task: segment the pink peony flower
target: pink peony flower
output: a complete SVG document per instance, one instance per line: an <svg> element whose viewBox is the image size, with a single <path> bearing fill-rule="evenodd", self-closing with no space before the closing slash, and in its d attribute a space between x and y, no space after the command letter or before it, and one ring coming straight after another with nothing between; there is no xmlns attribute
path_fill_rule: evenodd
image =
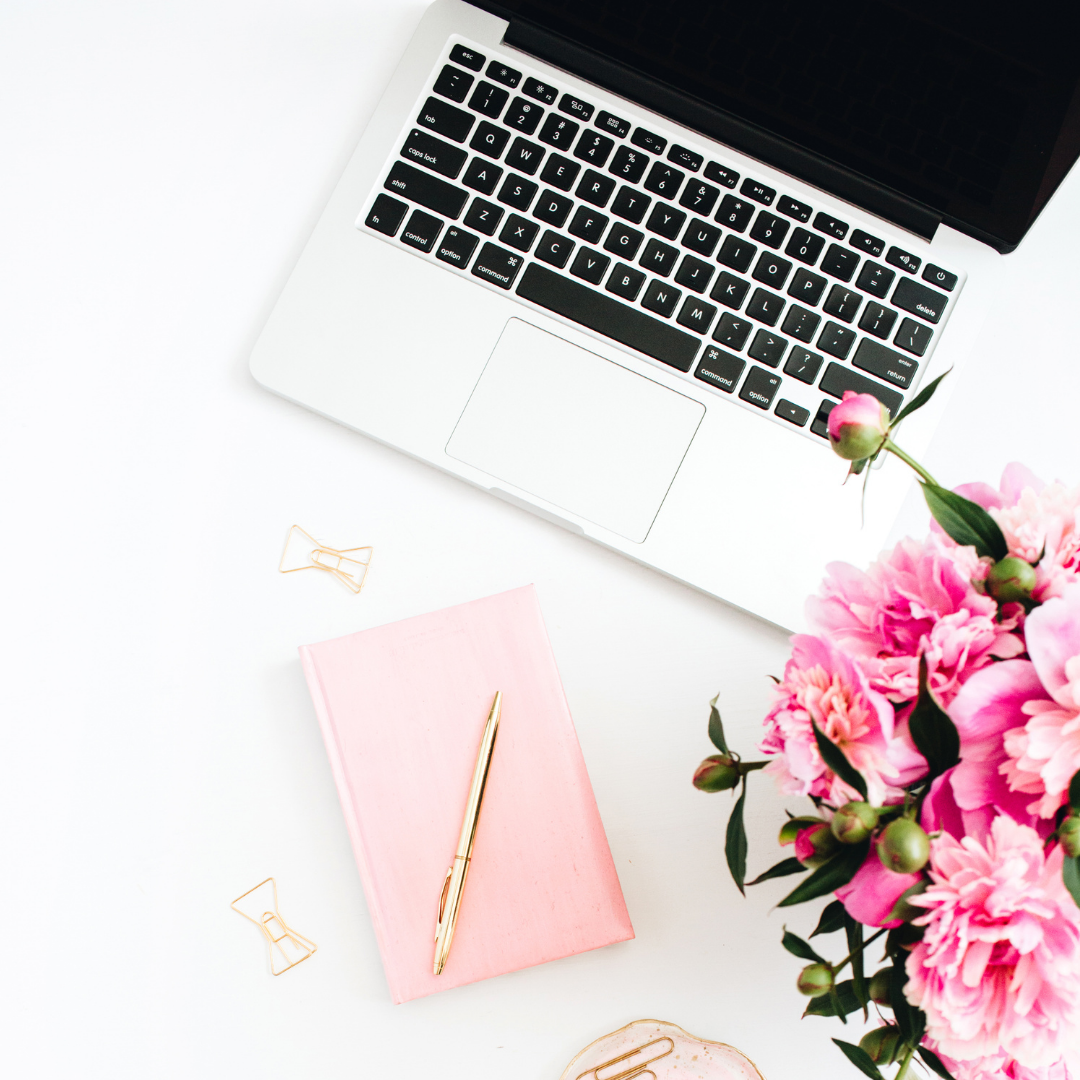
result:
<svg viewBox="0 0 1080 1080"><path fill-rule="evenodd" d="M864 572L845 564L831 564L821 597L809 598L807 611L812 627L858 661L874 688L899 704L917 697L919 656L926 655L931 688L946 706L966 679L996 658L1007 659L1023 652L1023 642L1013 632L1015 618L997 622L998 607L993 599L977 591L972 582L985 570L972 548L959 548L942 535L933 533L921 543L906 538Z"/></svg>
<svg viewBox="0 0 1080 1080"><path fill-rule="evenodd" d="M845 391L841 403L833 407L828 417L828 433L830 442L836 454L847 460L862 460L873 456L880 448L888 433L890 419L889 410L872 394L857 394L852 391Z"/></svg>
<svg viewBox="0 0 1080 1080"><path fill-rule="evenodd" d="M1065 1059L1061 1058L1048 1065L1031 1068L1022 1065L1014 1059L1003 1053L962 1061L957 1061L935 1050L955 1080L1071 1080L1071 1074Z"/></svg>
<svg viewBox="0 0 1080 1080"><path fill-rule="evenodd" d="M890 914L903 893L921 880L922 875L918 873L908 874L895 873L884 866L876 851L876 847L872 847L867 858L849 883L836 891L835 895L844 905L849 915L868 926L894 928L902 924L902 919L889 919Z"/></svg>
<svg viewBox="0 0 1080 1080"><path fill-rule="evenodd" d="M928 910L914 922L926 927L924 939L916 945L906 961L908 1001L926 1012L928 1038L953 1060L964 1061L1006 1054L1027 1070L1051 1066L1062 1056L1062 1044L1080 1020L1080 912L1061 880L1062 854L1058 846L1044 857L1043 842L1035 831L1003 815L995 819L984 845L971 836L959 841L945 833L932 842L929 889L910 901Z"/></svg>
<svg viewBox="0 0 1080 1080"><path fill-rule="evenodd" d="M777 692L777 700L765 721L766 734L760 746L761 751L774 757L766 768L786 794L820 796L838 805L862 797L826 768L818 750L811 722L846 754L849 761L866 779L870 800L880 806L899 774L886 755L893 732L893 708L883 696L871 689L860 667L830 642L806 634L792 637L793 650Z"/></svg>

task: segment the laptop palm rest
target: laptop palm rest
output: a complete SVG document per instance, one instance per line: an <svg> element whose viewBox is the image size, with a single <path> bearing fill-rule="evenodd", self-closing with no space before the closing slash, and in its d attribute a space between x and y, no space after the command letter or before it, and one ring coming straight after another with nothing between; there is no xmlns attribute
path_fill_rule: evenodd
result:
<svg viewBox="0 0 1080 1080"><path fill-rule="evenodd" d="M635 542L643 543L706 411L701 403L514 317L507 324L447 444L446 454L526 493Z"/></svg>

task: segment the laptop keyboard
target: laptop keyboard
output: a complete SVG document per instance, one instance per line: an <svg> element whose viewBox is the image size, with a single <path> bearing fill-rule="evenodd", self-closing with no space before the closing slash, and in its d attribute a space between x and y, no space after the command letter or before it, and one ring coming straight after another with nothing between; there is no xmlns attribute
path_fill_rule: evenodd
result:
<svg viewBox="0 0 1080 1080"><path fill-rule="evenodd" d="M433 73L416 113L357 224L414 252L631 349L738 403L816 437L827 438L827 414L847 389L874 394L895 414L918 382L962 286L961 273L926 262L870 222L786 192L736 169L716 144L667 133L653 120L647 128L631 118L632 106L581 98L457 39Z"/></svg>

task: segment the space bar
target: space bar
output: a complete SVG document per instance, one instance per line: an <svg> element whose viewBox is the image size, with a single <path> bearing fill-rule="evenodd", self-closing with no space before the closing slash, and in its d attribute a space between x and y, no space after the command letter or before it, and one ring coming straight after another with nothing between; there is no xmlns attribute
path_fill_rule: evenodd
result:
<svg viewBox="0 0 1080 1080"><path fill-rule="evenodd" d="M637 310L550 271L532 262L524 272L516 291L523 298L684 372L689 372L700 345L699 339L652 318Z"/></svg>

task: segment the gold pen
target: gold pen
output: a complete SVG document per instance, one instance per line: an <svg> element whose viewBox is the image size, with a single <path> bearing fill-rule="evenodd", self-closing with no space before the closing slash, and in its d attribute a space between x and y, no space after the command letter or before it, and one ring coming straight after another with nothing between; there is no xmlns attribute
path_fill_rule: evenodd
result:
<svg viewBox="0 0 1080 1080"><path fill-rule="evenodd" d="M436 976L442 971L450 951L470 862L480 810L491 762L501 711L501 690L495 696L479 747L454 860L447 871L440 897L436 930L433 972Z"/></svg>

